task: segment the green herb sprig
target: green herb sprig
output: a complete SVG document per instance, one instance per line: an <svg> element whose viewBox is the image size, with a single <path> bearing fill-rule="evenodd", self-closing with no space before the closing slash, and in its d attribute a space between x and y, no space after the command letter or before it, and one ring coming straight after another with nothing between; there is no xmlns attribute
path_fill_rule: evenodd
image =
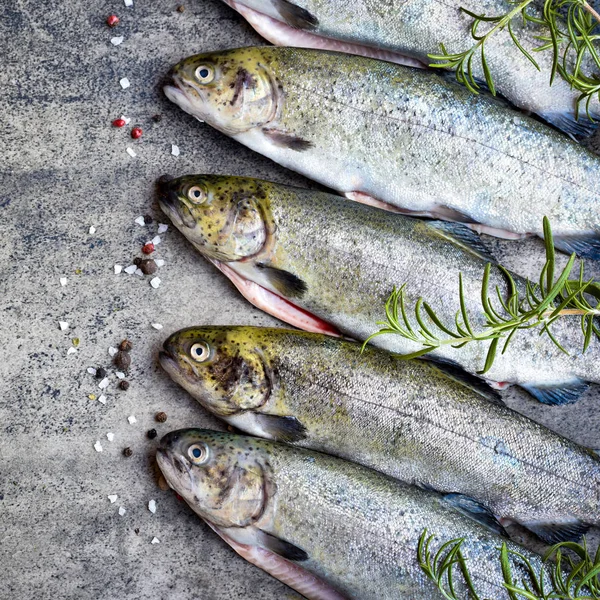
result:
<svg viewBox="0 0 600 600"><path fill-rule="evenodd" d="M505 542L499 549L499 558L505 587L511 600L600 600L600 548L593 558L590 554L584 537L582 544L571 542L562 542L551 547L542 558L543 566L538 572L524 555L508 548ZM445 542L434 555L430 547L435 537L424 530L419 540L417 551L418 564L427 577L432 581L446 600L467 600L457 595L455 584L458 572L462 577L469 592L469 600L484 600L477 594L476 585L469 572L467 560L461 550L465 538L458 538ZM515 581L511 561L515 560L524 566L527 577L521 581Z"/></svg>
<svg viewBox="0 0 600 600"><path fill-rule="evenodd" d="M508 0L513 8L503 15L488 16L470 11L464 8L459 9L473 19L470 30L471 36L476 43L463 52L453 53L447 50L446 45L440 43L441 53L428 55L431 60L436 61L429 67L455 70L457 80L466 86L471 92L478 93L481 88L473 71L473 62L479 55L484 76L486 83L492 94L496 93L493 77L486 58L486 43L493 35L502 30L507 29L512 41L537 70L541 70L532 53L552 50L553 58L549 80L552 85L557 74L567 81L572 88L580 92L577 102L577 111L583 102L589 118L592 119L589 110L590 103L594 96L600 97L600 78L592 74L587 74L582 71L583 59L587 56L591 57L594 65L600 69L600 55L595 43L600 37L594 33L600 21L600 14L585 0L545 0L540 17L533 16L527 10L534 0ZM513 23L516 18L521 18L524 24L532 23L548 30L547 35L535 36L541 45L528 51L519 40L513 28ZM483 24L492 25L485 33L480 33Z"/></svg>
<svg viewBox="0 0 600 600"><path fill-rule="evenodd" d="M573 253L559 276L555 279L555 253L550 221L544 216L543 226L546 251L546 261L537 284L526 279L522 293L512 274L502 266L498 266L505 276L508 283L509 294L506 300L498 286L495 291L496 305L490 296L489 283L492 265L488 263L484 269L481 294L481 303L485 324L482 331L475 331L467 309L462 274L459 274L459 309L456 314L454 326L443 323L430 304L421 297L417 300L414 310L414 325L406 306L405 284L393 290L385 305L386 321L376 322L380 329L366 340L365 344L380 335L395 334L419 344L423 348L402 357L406 359L417 358L445 346L460 348L469 343L491 341L483 369L478 373L485 374L492 366L501 346L501 354L505 353L514 336L521 330L539 328L541 335L546 334L562 352L569 354L552 332L551 327L555 321L566 316L579 316L583 337L583 352L586 352L594 335L600 338L600 330L595 320L600 314L600 287L592 280L584 280L584 263L580 262L579 279L570 280L576 257ZM448 337L440 338L434 329L440 331ZM598 302L592 305L590 296L594 296Z"/></svg>

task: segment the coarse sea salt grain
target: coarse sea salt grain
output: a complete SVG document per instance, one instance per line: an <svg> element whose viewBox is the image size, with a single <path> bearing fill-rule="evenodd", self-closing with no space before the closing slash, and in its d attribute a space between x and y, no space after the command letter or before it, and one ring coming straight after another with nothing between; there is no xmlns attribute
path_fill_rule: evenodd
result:
<svg viewBox="0 0 600 600"><path fill-rule="evenodd" d="M122 89L126 89L130 87L130 82L127 77L123 77L125 78L121 78L119 82Z"/></svg>
<svg viewBox="0 0 600 600"><path fill-rule="evenodd" d="M98 385L99 388L101 389L105 389L108 387L109 383L109 380L106 376Z"/></svg>
<svg viewBox="0 0 600 600"><path fill-rule="evenodd" d="M135 151L130 147L128 147L127 146L126 151L131 157L136 157L137 155Z"/></svg>
<svg viewBox="0 0 600 600"><path fill-rule="evenodd" d="M156 235L151 241L151 243L155 245L155 246L160 244L161 243L161 239L160 236Z"/></svg>
<svg viewBox="0 0 600 600"><path fill-rule="evenodd" d="M134 415L130 415L128 418L128 420L129 424L133 424L137 422L137 420L135 416Z"/></svg>
<svg viewBox="0 0 600 600"><path fill-rule="evenodd" d="M138 267L139 268L136 268L135 274L139 276L143 277L144 275L143 271Z"/></svg>
<svg viewBox="0 0 600 600"><path fill-rule="evenodd" d="M120 265L116 264L114 266L114 273L116 274L120 274L123 269L124 268Z"/></svg>
<svg viewBox="0 0 600 600"><path fill-rule="evenodd" d="M163 325L159 323L152 323L151 325L154 329L158 330L162 330L163 329Z"/></svg>
<svg viewBox="0 0 600 600"><path fill-rule="evenodd" d="M133 0L124 0L124 4L126 7L130 7L133 6Z"/></svg>
<svg viewBox="0 0 600 600"><path fill-rule="evenodd" d="M68 329L69 327L69 322L59 321L59 326L61 331L64 331Z"/></svg>
<svg viewBox="0 0 600 600"><path fill-rule="evenodd" d="M159 223L158 228L158 233L161 234L167 231L169 226L167 225L169 224Z"/></svg>
<svg viewBox="0 0 600 600"><path fill-rule="evenodd" d="M164 266L165 262L163 259L156 259L155 262L155 264L158 266L156 267L160 267Z"/></svg>
<svg viewBox="0 0 600 600"><path fill-rule="evenodd" d="M122 36L117 36L119 37L114 37L110 39L111 44L112 44L116 46L120 45L124 40L124 37Z"/></svg>
<svg viewBox="0 0 600 600"><path fill-rule="evenodd" d="M109 347L108 350L109 355L112 357L116 355L118 351L118 349L114 347Z"/></svg>
<svg viewBox="0 0 600 600"><path fill-rule="evenodd" d="M120 506L118 510L118 512L120 516L124 516L126 513L126 509L124 507Z"/></svg>
<svg viewBox="0 0 600 600"><path fill-rule="evenodd" d="M154 537L153 538L151 542L151 544L159 544L160 542L158 538Z"/></svg>
<svg viewBox="0 0 600 600"><path fill-rule="evenodd" d="M131 122L131 118L126 117L122 115L121 115L120 119L121 119L126 122L124 123L127 125Z"/></svg>
<svg viewBox="0 0 600 600"><path fill-rule="evenodd" d="M97 371L96 369L92 367L88 367L87 370L87 372L93 376L95 376Z"/></svg>
<svg viewBox="0 0 600 600"><path fill-rule="evenodd" d="M63 287L67 285L67 278L65 277L61 277L59 281L60 281L60 285Z"/></svg>
<svg viewBox="0 0 600 600"><path fill-rule="evenodd" d="M98 452L102 452L102 446L100 442L100 441L97 440L94 445L94 449Z"/></svg>
<svg viewBox="0 0 600 600"><path fill-rule="evenodd" d="M67 355L69 355L77 353L77 349L73 347L70 347L67 351Z"/></svg>
<svg viewBox="0 0 600 600"><path fill-rule="evenodd" d="M107 399L105 395L101 395L98 397L98 401L103 404L106 404L106 401Z"/></svg>
<svg viewBox="0 0 600 600"><path fill-rule="evenodd" d="M130 275L136 272L136 271L138 267L134 264L129 266L124 269L125 273L130 274Z"/></svg>
<svg viewBox="0 0 600 600"><path fill-rule="evenodd" d="M144 226L145 224L145 220L143 216L140 216L136 218L134 222L137 224L141 225L139 226Z"/></svg>
<svg viewBox="0 0 600 600"><path fill-rule="evenodd" d="M90 226L88 232L89 230L89 234L95 234L96 230L97 229L93 226Z"/></svg>
<svg viewBox="0 0 600 600"><path fill-rule="evenodd" d="M148 508L149 510L152 514L156 513L156 501L153 499L151 499L148 504Z"/></svg>
<svg viewBox="0 0 600 600"><path fill-rule="evenodd" d="M160 278L156 277L150 281L150 285L155 289L157 289L160 285L161 281Z"/></svg>
<svg viewBox="0 0 600 600"><path fill-rule="evenodd" d="M113 441L115 436L114 433L110 432L109 431L106 435L107 439L111 442Z"/></svg>
<svg viewBox="0 0 600 600"><path fill-rule="evenodd" d="M118 498L119 497L115 494L116 495L109 495L107 496L111 504L113 504Z"/></svg>
<svg viewBox="0 0 600 600"><path fill-rule="evenodd" d="M125 378L125 374L122 372L117 371L115 374L118 379L123 379Z"/></svg>
<svg viewBox="0 0 600 600"><path fill-rule="evenodd" d="M178 146L173 144L172 145L171 154L176 157L180 155L180 151Z"/></svg>

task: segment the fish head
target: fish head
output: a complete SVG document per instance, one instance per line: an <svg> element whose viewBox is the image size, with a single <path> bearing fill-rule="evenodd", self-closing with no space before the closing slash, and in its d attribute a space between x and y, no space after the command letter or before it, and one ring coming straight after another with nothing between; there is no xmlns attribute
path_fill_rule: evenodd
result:
<svg viewBox="0 0 600 600"><path fill-rule="evenodd" d="M159 201L161 208L179 230L205 257L222 262L230 262L250 259L261 251L265 245L269 236L269 212L263 183L249 178L202 175L192 175L172 179L163 176L158 182L159 192Z"/></svg>
<svg viewBox="0 0 600 600"><path fill-rule="evenodd" d="M171 335L164 343L159 359L162 366L172 378L195 398L209 411L223 418L231 417L249 411L258 410L267 403L272 392L272 378L269 374L270 369L252 333L253 328L243 327L213 327L209 326L184 329Z"/></svg>
<svg viewBox="0 0 600 600"><path fill-rule="evenodd" d="M195 55L185 59L173 67L163 88L165 95L187 113L229 135L235 135L269 123L276 117L280 96L279 89L273 78L271 68L266 65L271 63L265 55L270 51L266 48L250 47Z"/></svg>
<svg viewBox="0 0 600 600"><path fill-rule="evenodd" d="M253 438L200 429L183 429L168 433L162 438L157 454L158 465L168 483L190 506L202 518L219 527L245 527L251 525L263 516L273 491L266 454L262 453L260 441Z"/></svg>

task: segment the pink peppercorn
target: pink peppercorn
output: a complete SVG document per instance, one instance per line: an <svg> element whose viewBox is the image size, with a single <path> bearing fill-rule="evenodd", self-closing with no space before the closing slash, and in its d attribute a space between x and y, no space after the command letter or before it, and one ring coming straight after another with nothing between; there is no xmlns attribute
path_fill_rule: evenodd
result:
<svg viewBox="0 0 600 600"><path fill-rule="evenodd" d="M149 242L142 247L142 252L146 254L151 254L153 251L154 253L155 248L154 244L151 242Z"/></svg>
<svg viewBox="0 0 600 600"><path fill-rule="evenodd" d="M112 123L113 126L120 128L124 127L126 125L126 121L124 119L118 118L119 119L115 119Z"/></svg>
<svg viewBox="0 0 600 600"><path fill-rule="evenodd" d="M131 132L131 137L134 139L138 139L142 136L143 132L141 128L139 127L134 127Z"/></svg>
<svg viewBox="0 0 600 600"><path fill-rule="evenodd" d="M111 15L107 17L106 22L109 27L115 27L119 22L119 18L115 15Z"/></svg>

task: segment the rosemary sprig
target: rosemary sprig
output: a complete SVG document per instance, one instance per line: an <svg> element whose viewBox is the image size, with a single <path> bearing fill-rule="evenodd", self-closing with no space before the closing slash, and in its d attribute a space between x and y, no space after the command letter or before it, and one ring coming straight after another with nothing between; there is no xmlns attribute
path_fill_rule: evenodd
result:
<svg viewBox="0 0 600 600"><path fill-rule="evenodd" d="M434 62L429 67L455 70L457 80L476 94L481 88L473 72L473 62L479 53L483 73L486 83L493 95L497 93L485 53L486 43L497 32L507 29L512 41L539 72L540 66L531 53L551 50L553 54L552 67L549 76L551 85L558 74L570 84L572 88L580 92L577 105L584 104L590 120L589 106L594 96L600 97L600 77L581 71L585 56L591 57L594 65L600 70L600 55L595 43L600 37L594 33L600 21L600 14L585 0L545 0L540 17L533 16L527 10L534 0L507 0L514 7L505 14L494 16L475 13L464 8L459 9L473 19L470 30L471 36L475 42L473 46L462 52L455 53L449 52L444 44L440 44L441 53L428 55ZM542 44L528 51L519 40L513 28L513 23L516 18L521 18L525 26L530 22L548 30L548 35L535 36ZM485 33L480 33L482 24L492 25Z"/></svg>
<svg viewBox="0 0 600 600"><path fill-rule="evenodd" d="M582 544L571 542L562 542L551 547L542 558L543 566L538 573L526 556L508 548L505 542L499 549L499 558L505 587L511 600L600 600L600 548L593 558L590 554L584 537ZM431 544L435 537L424 530L419 540L417 551L418 564L427 577L432 581L446 600L467 600L457 595L455 584L458 569L468 590L470 600L482 600L476 591L476 585L473 581L468 568L468 562L461 550L465 538L458 538L445 542L434 555L431 549ZM514 559L524 566L527 577L520 582L514 580L511 563Z"/></svg>
<svg viewBox="0 0 600 600"><path fill-rule="evenodd" d="M555 321L566 316L579 316L583 337L583 352L586 352L594 335L600 338L600 330L594 319L600 315L600 287L592 280L584 280L584 264L580 263L578 280L570 280L576 258L573 253L559 276L555 279L555 253L550 221L544 216L543 226L546 251L546 261L537 284L526 279L523 293L511 273L502 266L498 266L507 279L509 292L506 300L497 285L495 291L497 305L491 299L489 289L489 283L492 265L488 263L484 269L481 294L482 311L485 321L482 331L475 331L470 318L465 297L462 274L459 274L459 309L456 314L453 327L444 323L429 304L422 297L418 299L414 308L414 324L409 316L406 305L405 285L393 290L385 305L386 321L376 322L380 329L366 340L365 344L380 335L395 334L421 345L421 349L402 357L406 359L413 359L449 345L455 348L460 348L471 342L491 341L483 368L479 373L484 374L491 368L501 344L501 354L505 353L515 334L524 329L540 328L540 335L546 334L564 353L569 354L553 334L551 327ZM434 329L441 331L448 337L440 338ZM595 305L591 305L590 295L599 300Z"/></svg>

